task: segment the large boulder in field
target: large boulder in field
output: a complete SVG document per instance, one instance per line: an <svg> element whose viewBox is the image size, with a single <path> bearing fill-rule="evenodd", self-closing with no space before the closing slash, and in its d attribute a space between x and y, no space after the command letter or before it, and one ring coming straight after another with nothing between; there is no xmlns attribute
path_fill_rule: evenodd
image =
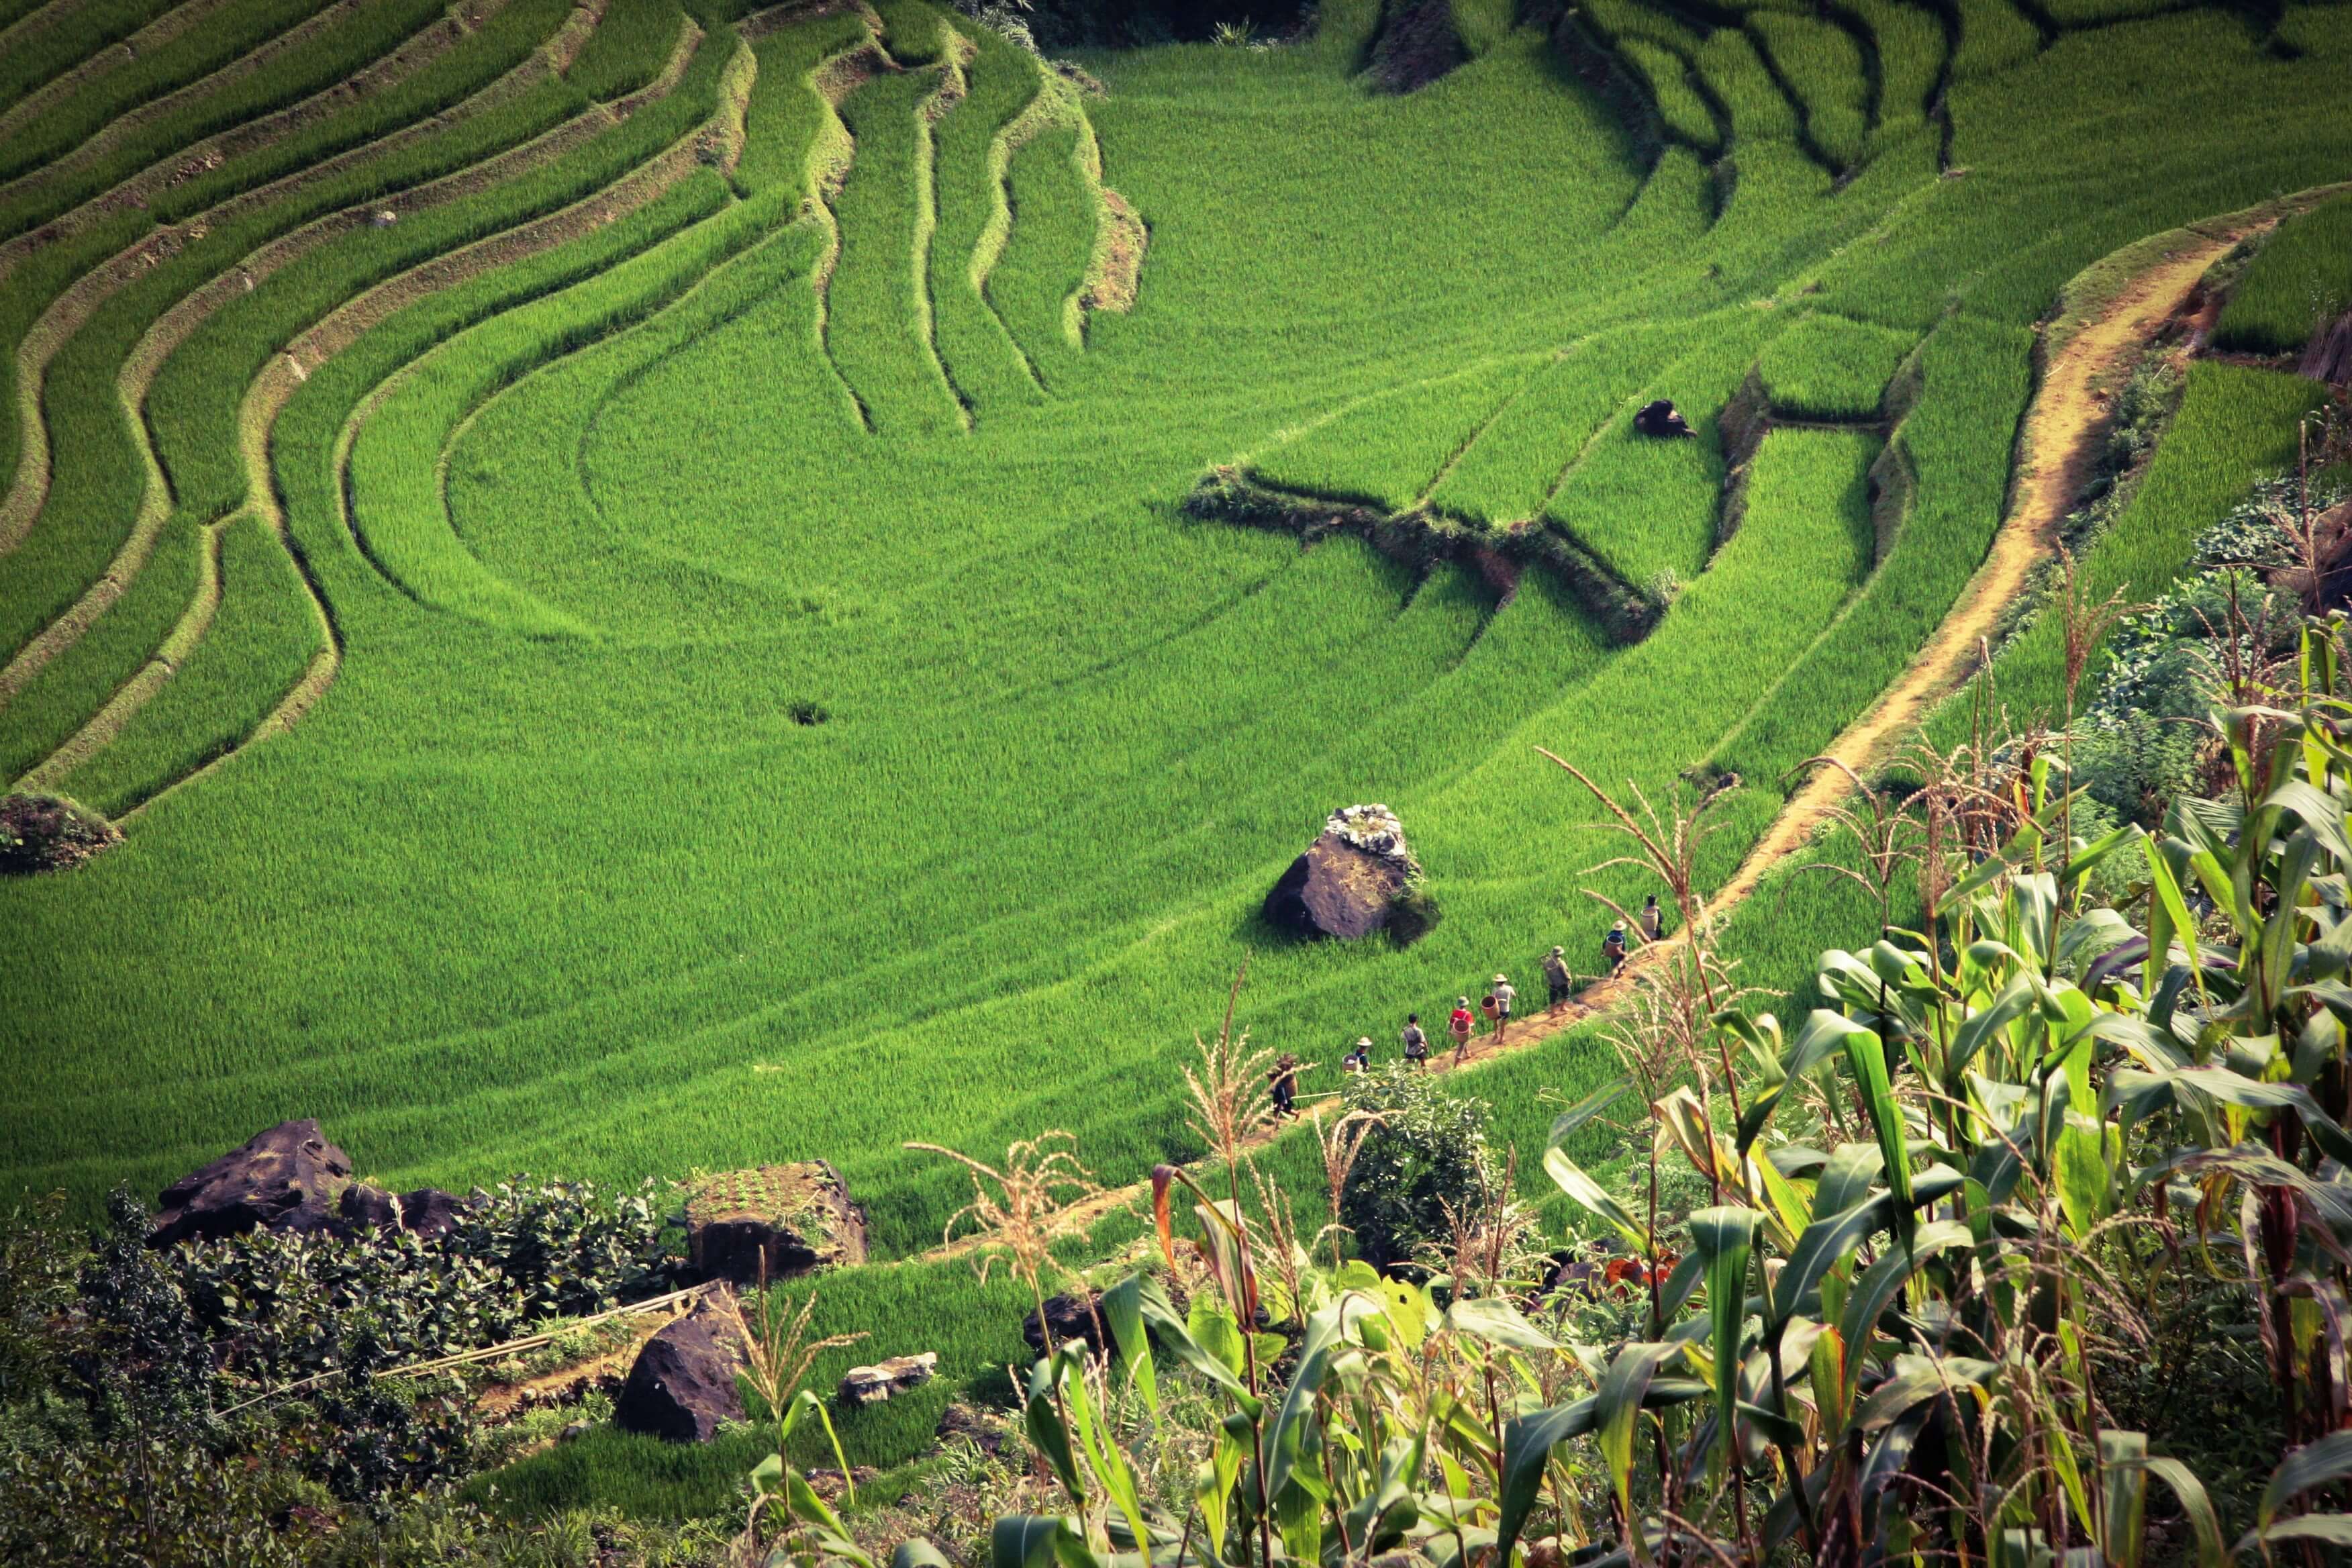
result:
<svg viewBox="0 0 2352 1568"><path fill-rule="evenodd" d="M702 1278L749 1285L796 1277L824 1268L865 1262L867 1247L866 1213L849 1196L843 1177L829 1163L813 1160L724 1173L701 1184L686 1209L688 1259Z"/></svg>
<svg viewBox="0 0 2352 1568"><path fill-rule="evenodd" d="M747 1411L736 1377L747 1363L744 1331L732 1292L721 1288L706 1293L694 1308L653 1335L640 1350L614 1407L614 1420L621 1429L681 1442L707 1442L723 1422L744 1420Z"/></svg>
<svg viewBox="0 0 2352 1568"><path fill-rule="evenodd" d="M1263 911L1270 924L1303 936L1354 939L1369 935L1387 926L1393 903L1417 868L1405 842L1401 823L1383 805L1345 807L1328 820L1323 834L1292 864L1267 896Z"/></svg>
<svg viewBox="0 0 2352 1568"><path fill-rule="evenodd" d="M149 1237L150 1245L161 1247L184 1240L231 1237L259 1228L299 1232L325 1229L335 1220L335 1204L351 1179L352 1164L347 1153L326 1141L315 1118L283 1122L257 1135L246 1144L173 1184L159 1195L159 1212Z"/></svg>

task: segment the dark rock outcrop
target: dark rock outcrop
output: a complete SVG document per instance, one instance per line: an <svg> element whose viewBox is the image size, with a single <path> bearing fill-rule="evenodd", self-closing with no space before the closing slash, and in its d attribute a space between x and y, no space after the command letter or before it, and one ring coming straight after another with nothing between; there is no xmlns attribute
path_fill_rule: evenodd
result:
<svg viewBox="0 0 2352 1568"><path fill-rule="evenodd" d="M1466 56L1454 23L1450 0L1408 0L1404 5L1388 6L1389 17L1374 45L1369 69L1372 81L1382 91L1406 94L1444 76L1463 62Z"/></svg>
<svg viewBox="0 0 2352 1568"><path fill-rule="evenodd" d="M370 1230L404 1230L429 1240L440 1237L451 1227L467 1205L466 1201L440 1189L422 1188L396 1195L369 1183L355 1183L344 1188L337 1205L338 1228L350 1233Z"/></svg>
<svg viewBox="0 0 2352 1568"><path fill-rule="evenodd" d="M866 1217L862 1206L851 1200L841 1174L827 1162L814 1161L761 1167L716 1176L698 1189L687 1206L688 1262L702 1277L749 1285L801 1276L823 1268L864 1262L867 1253Z"/></svg>
<svg viewBox="0 0 2352 1568"><path fill-rule="evenodd" d="M354 1183L344 1189L337 1205L337 1216L352 1230L394 1230L402 1228L401 1201L394 1194L371 1184Z"/></svg>
<svg viewBox="0 0 2352 1568"><path fill-rule="evenodd" d="M315 1118L283 1122L257 1135L246 1144L178 1181L160 1194L158 1216L148 1238L151 1246L168 1246L184 1240L230 1237L262 1228L296 1232L321 1230L334 1222L337 1200L350 1183L352 1165L347 1153L326 1141Z"/></svg>
<svg viewBox="0 0 2352 1568"><path fill-rule="evenodd" d="M437 1238L451 1228L468 1204L467 1200L443 1190L426 1187L400 1194L399 1202L402 1227L425 1239Z"/></svg>
<svg viewBox="0 0 2352 1568"><path fill-rule="evenodd" d="M1005 1429L967 1405L951 1401L943 1410L935 1429L935 1435L943 1447L959 1439L969 1441L983 1452L992 1456L1001 1452L1006 1438Z"/></svg>
<svg viewBox="0 0 2352 1568"><path fill-rule="evenodd" d="M1050 1326L1055 1345L1081 1340L1098 1356L1117 1343L1110 1334L1108 1321L1099 1314L1099 1294L1069 1292L1049 1297L1045 1302L1043 1326L1038 1312L1034 1310L1024 1318L1023 1335L1036 1355L1046 1354L1045 1326Z"/></svg>
<svg viewBox="0 0 2352 1568"><path fill-rule="evenodd" d="M2296 366L2298 375L2339 386L2352 386L2352 311L2348 311L2312 335Z"/></svg>
<svg viewBox="0 0 2352 1568"><path fill-rule="evenodd" d="M938 1352L928 1352L911 1355L891 1358L876 1364L851 1368L843 1377L836 1392L841 1404L860 1406L882 1402L930 1380L936 1373Z"/></svg>
<svg viewBox="0 0 2352 1568"><path fill-rule="evenodd" d="M731 1292L720 1288L706 1294L692 1311L672 1321L646 1342L637 1355L614 1406L614 1420L621 1429L681 1442L707 1442L723 1422L743 1420L747 1412L736 1375L747 1364L743 1330Z"/></svg>
<svg viewBox="0 0 2352 1568"><path fill-rule="evenodd" d="M0 795L0 875L27 875L69 869L121 840L120 831L102 817L59 796L26 793Z"/></svg>
<svg viewBox="0 0 2352 1568"><path fill-rule="evenodd" d="M1263 911L1269 923L1303 936L1354 939L1370 935L1387 925L1391 902L1404 887L1410 872L1394 859L1357 847L1335 833L1326 832L1295 860L1267 896Z"/></svg>

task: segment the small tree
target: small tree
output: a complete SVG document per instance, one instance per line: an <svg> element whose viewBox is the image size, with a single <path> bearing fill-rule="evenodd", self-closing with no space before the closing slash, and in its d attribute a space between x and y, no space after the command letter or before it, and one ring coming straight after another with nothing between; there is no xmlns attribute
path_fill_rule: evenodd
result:
<svg viewBox="0 0 2352 1568"><path fill-rule="evenodd" d="M1398 1064L1349 1079L1345 1094L1348 1111L1377 1120L1363 1138L1342 1187L1339 1218L1352 1232L1361 1257L1383 1269L1411 1258L1425 1244L1445 1244L1454 1233L1447 1213L1472 1213L1494 1184L1486 1133L1486 1108L1482 1101L1448 1093L1435 1078Z"/></svg>

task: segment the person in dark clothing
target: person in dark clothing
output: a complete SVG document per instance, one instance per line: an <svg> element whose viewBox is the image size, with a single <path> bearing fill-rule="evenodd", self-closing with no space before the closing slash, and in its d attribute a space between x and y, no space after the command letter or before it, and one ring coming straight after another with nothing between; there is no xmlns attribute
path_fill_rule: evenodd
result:
<svg viewBox="0 0 2352 1568"><path fill-rule="evenodd" d="M1614 974L1623 966L1627 953L1626 935L1623 922L1620 921L1612 927L1603 942L1603 955L1610 973Z"/></svg>
<svg viewBox="0 0 2352 1568"><path fill-rule="evenodd" d="M1640 914L1640 925L1645 941L1654 942L1662 936L1663 918L1656 894L1650 894Z"/></svg>
<svg viewBox="0 0 2352 1568"><path fill-rule="evenodd" d="M1270 1075L1274 1111L1276 1116L1296 1116L1296 1081L1298 1065L1297 1057L1286 1053L1278 1058L1275 1068Z"/></svg>
<svg viewBox="0 0 2352 1568"><path fill-rule="evenodd" d="M1570 999L1573 988L1572 977L1565 962L1563 947L1556 945L1543 960L1541 965L1549 993L1550 1009L1556 1013Z"/></svg>
<svg viewBox="0 0 2352 1568"><path fill-rule="evenodd" d="M1428 1039L1419 1022L1418 1014L1410 1014L1402 1036L1404 1060L1415 1068L1425 1069L1428 1054Z"/></svg>
<svg viewBox="0 0 2352 1568"><path fill-rule="evenodd" d="M1351 1048L1341 1059L1341 1067L1344 1073L1360 1074L1369 1069L1371 1043L1370 1037L1360 1037Z"/></svg>

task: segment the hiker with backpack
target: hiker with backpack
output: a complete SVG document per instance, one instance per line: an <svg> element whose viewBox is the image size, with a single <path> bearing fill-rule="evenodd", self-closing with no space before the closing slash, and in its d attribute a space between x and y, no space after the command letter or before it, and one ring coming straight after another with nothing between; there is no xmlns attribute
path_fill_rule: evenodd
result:
<svg viewBox="0 0 2352 1568"><path fill-rule="evenodd" d="M1404 1061L1416 1070L1425 1070L1429 1052L1427 1036L1420 1025L1417 1012L1409 1015L1407 1023L1402 1033Z"/></svg>
<svg viewBox="0 0 2352 1568"><path fill-rule="evenodd" d="M1564 947L1556 944L1540 963L1548 988L1550 1012L1556 1014L1570 1001L1573 988L1572 977L1564 959Z"/></svg>

